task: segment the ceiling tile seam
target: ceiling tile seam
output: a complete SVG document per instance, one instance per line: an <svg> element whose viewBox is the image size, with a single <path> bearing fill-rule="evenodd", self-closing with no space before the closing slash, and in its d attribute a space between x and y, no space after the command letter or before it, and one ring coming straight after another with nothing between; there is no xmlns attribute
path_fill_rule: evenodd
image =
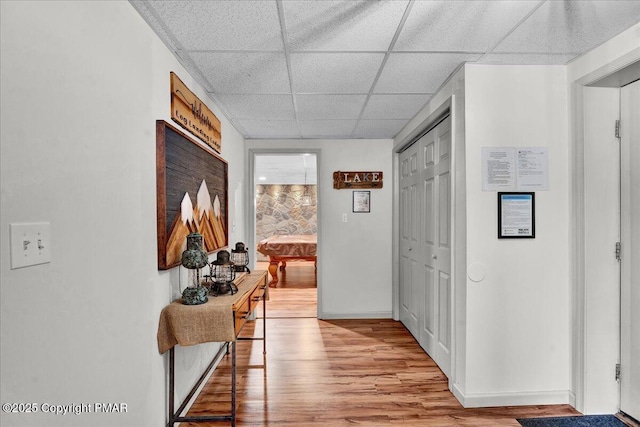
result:
<svg viewBox="0 0 640 427"><path fill-rule="evenodd" d="M193 53L284 53L284 49L245 49L247 50L239 49L228 49L224 50L212 49L189 49L188 52Z"/></svg>
<svg viewBox="0 0 640 427"><path fill-rule="evenodd" d="M164 21L158 15L148 0L139 0L139 5L144 8L154 17L156 21L164 30L167 40L158 33L154 31L184 67L203 88L210 99L230 122L242 135L246 135L246 129L232 117L221 101L216 97L210 84L199 68L195 64L187 51L177 39L171 30L167 26ZM152 31L154 27L147 21Z"/></svg>
<svg viewBox="0 0 640 427"><path fill-rule="evenodd" d="M393 50L401 32L407 20L413 6L414 0L409 0L402 17L398 25L387 50L381 64L373 81L355 124L355 125L350 135L351 138L353 138L368 104L370 99L389 58L390 54Z"/></svg>
<svg viewBox="0 0 640 427"><path fill-rule="evenodd" d="M216 96L267 96L288 95L292 94L288 92L217 92ZM296 92L295 95L309 95L313 96L326 95L340 96L345 95L352 95L357 96L368 95L370 92ZM433 92L378 92L371 95L392 96L404 96L423 95L432 96L436 94Z"/></svg>
<svg viewBox="0 0 640 427"><path fill-rule="evenodd" d="M291 92L287 91L288 92L217 92L218 95L223 96L268 96L287 95L291 95Z"/></svg>
<svg viewBox="0 0 640 427"><path fill-rule="evenodd" d="M389 53L396 55L408 55L419 54L442 55L453 55L451 54L460 55L473 55L484 54L486 51L479 51L457 50L440 51L428 50L395 50Z"/></svg>
<svg viewBox="0 0 640 427"><path fill-rule="evenodd" d="M394 50L391 54L463 54L467 55L484 54L504 55L513 54L536 54L559 55L580 54L580 52L569 51L565 52L553 52L533 51L493 52L489 50L485 51L455 50L440 51L432 50ZM284 53L284 50L192 50L180 48L180 51L191 53L253 53L257 54L266 53ZM300 53L311 54L384 54L388 51L381 51L377 50L375 51L290 51L290 53L296 54Z"/></svg>
<svg viewBox="0 0 640 427"><path fill-rule="evenodd" d="M281 31L282 43L283 43L285 59L287 68L289 82L294 112L294 117L297 125L298 133L302 138L302 133L299 121L299 115L297 102L295 94L295 87L292 70L290 49L284 11L284 7L281 0L276 0L276 4Z"/></svg>
<svg viewBox="0 0 640 427"><path fill-rule="evenodd" d="M185 51L181 51L187 55L187 59L180 55L183 65L190 73L195 80L201 84L208 96L221 112L242 135L246 135L246 129L241 124L236 121L234 116L229 111L221 100L216 94L199 67L197 67L190 56Z"/></svg>
<svg viewBox="0 0 640 427"><path fill-rule="evenodd" d="M479 60L483 58L488 55L504 56L509 55L535 55L556 56L579 55L581 52L553 52L531 51L516 51L512 52L488 52L482 56Z"/></svg>
<svg viewBox="0 0 640 427"><path fill-rule="evenodd" d="M501 38L492 46L479 58L475 61L477 62L481 61L486 56L491 53L502 43L517 29L525 22L535 13L539 10L542 5L548 1L546 0L540 0L538 4L532 8L532 10L528 13L508 31L505 34L502 38Z"/></svg>
<svg viewBox="0 0 640 427"><path fill-rule="evenodd" d="M284 49L190 49L187 51L194 53L284 53ZM288 52L297 54L301 53L308 54L353 54L358 53L379 54L383 54L387 52L386 50L290 50ZM406 51L410 53L414 51Z"/></svg>

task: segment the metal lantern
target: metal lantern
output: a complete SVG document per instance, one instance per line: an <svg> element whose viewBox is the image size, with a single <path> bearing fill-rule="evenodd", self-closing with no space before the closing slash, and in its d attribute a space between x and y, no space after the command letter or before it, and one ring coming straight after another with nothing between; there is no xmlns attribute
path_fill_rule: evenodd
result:
<svg viewBox="0 0 640 427"><path fill-rule="evenodd" d="M237 242L234 249L231 252L231 259L235 267L235 272L244 272L251 273L248 267L249 261L248 251L247 251L243 242Z"/></svg>
<svg viewBox="0 0 640 427"><path fill-rule="evenodd" d="M234 263L230 260L230 255L228 251L222 250L217 253L217 259L210 264L210 275L206 278L211 281L211 292L216 296L229 293L233 294L237 292L237 288L233 281L236 275L235 267Z"/></svg>
<svg viewBox="0 0 640 427"><path fill-rule="evenodd" d="M189 286L182 292L182 302L186 305L196 305L208 302L208 292L206 288L201 285L201 268L208 264L208 255L202 250L203 242L202 235L194 232L189 234L186 239L187 241L187 249L182 253L181 262L182 266L189 270Z"/></svg>

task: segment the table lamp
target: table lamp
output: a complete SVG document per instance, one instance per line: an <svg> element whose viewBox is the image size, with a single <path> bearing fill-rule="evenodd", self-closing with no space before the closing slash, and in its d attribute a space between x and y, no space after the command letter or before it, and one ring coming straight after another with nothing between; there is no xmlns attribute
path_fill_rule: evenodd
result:
<svg viewBox="0 0 640 427"><path fill-rule="evenodd" d="M237 242L234 249L231 252L231 259L235 267L235 272L243 272L245 271L250 274L251 273L248 267L249 261L248 251L247 251L243 242Z"/></svg>
<svg viewBox="0 0 640 427"><path fill-rule="evenodd" d="M234 263L230 260L230 256L229 252L225 250L222 250L217 253L217 259L210 264L210 275L206 277L212 282L211 288L211 292L216 296L229 293L233 294L237 292L237 288L233 281L236 275L235 267Z"/></svg>
<svg viewBox="0 0 640 427"><path fill-rule="evenodd" d="M186 305L196 305L208 302L208 290L201 283L200 274L201 268L208 264L208 255L202 250L203 242L203 238L201 234L194 232L187 235L187 249L182 253L181 262L182 266L189 269L189 286L182 292L182 303Z"/></svg>

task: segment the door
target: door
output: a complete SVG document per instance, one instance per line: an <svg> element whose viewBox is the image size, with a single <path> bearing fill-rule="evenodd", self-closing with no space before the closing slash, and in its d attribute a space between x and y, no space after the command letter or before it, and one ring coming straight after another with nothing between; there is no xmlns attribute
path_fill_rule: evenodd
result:
<svg viewBox="0 0 640 427"><path fill-rule="evenodd" d="M640 200L640 119L640 80L621 88L621 233L621 360L620 385L621 395L620 410L640 421L640 261Z"/></svg>
<svg viewBox="0 0 640 427"><path fill-rule="evenodd" d="M420 139L421 159L420 183L422 206L422 234L421 238L422 270L424 291L423 296L424 315L422 319L419 342L448 377L450 369L451 308L450 258L450 147L451 143L450 132L450 120L448 117Z"/></svg>
<svg viewBox="0 0 640 427"><path fill-rule="evenodd" d="M418 181L418 152L419 144L416 143L400 154L399 162L400 166L400 258L400 320L414 336L418 337L418 321L419 317L418 308L420 287L418 261L420 257L418 241L419 237L418 228L419 224L418 195L417 185Z"/></svg>
<svg viewBox="0 0 640 427"><path fill-rule="evenodd" d="M447 117L400 155L400 298L400 319L446 375L449 375L451 362L450 348L451 336L451 289L450 270L451 264L450 241L451 184L450 175L450 119Z"/></svg>

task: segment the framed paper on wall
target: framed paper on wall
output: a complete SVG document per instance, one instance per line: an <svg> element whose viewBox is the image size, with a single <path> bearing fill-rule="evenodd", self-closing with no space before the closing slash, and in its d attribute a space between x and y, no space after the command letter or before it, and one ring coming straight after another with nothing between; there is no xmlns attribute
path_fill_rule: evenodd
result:
<svg viewBox="0 0 640 427"><path fill-rule="evenodd" d="M208 253L228 247L228 164L209 147L186 136L181 131L164 121L158 120L156 124L156 157L158 269L163 270L180 265L182 253L186 246L186 236L193 231L203 235L203 249Z"/></svg>
<svg viewBox="0 0 640 427"><path fill-rule="evenodd" d="M535 238L535 192L498 192L498 238Z"/></svg>
<svg viewBox="0 0 640 427"><path fill-rule="evenodd" d="M353 191L353 213L370 213L370 191Z"/></svg>

